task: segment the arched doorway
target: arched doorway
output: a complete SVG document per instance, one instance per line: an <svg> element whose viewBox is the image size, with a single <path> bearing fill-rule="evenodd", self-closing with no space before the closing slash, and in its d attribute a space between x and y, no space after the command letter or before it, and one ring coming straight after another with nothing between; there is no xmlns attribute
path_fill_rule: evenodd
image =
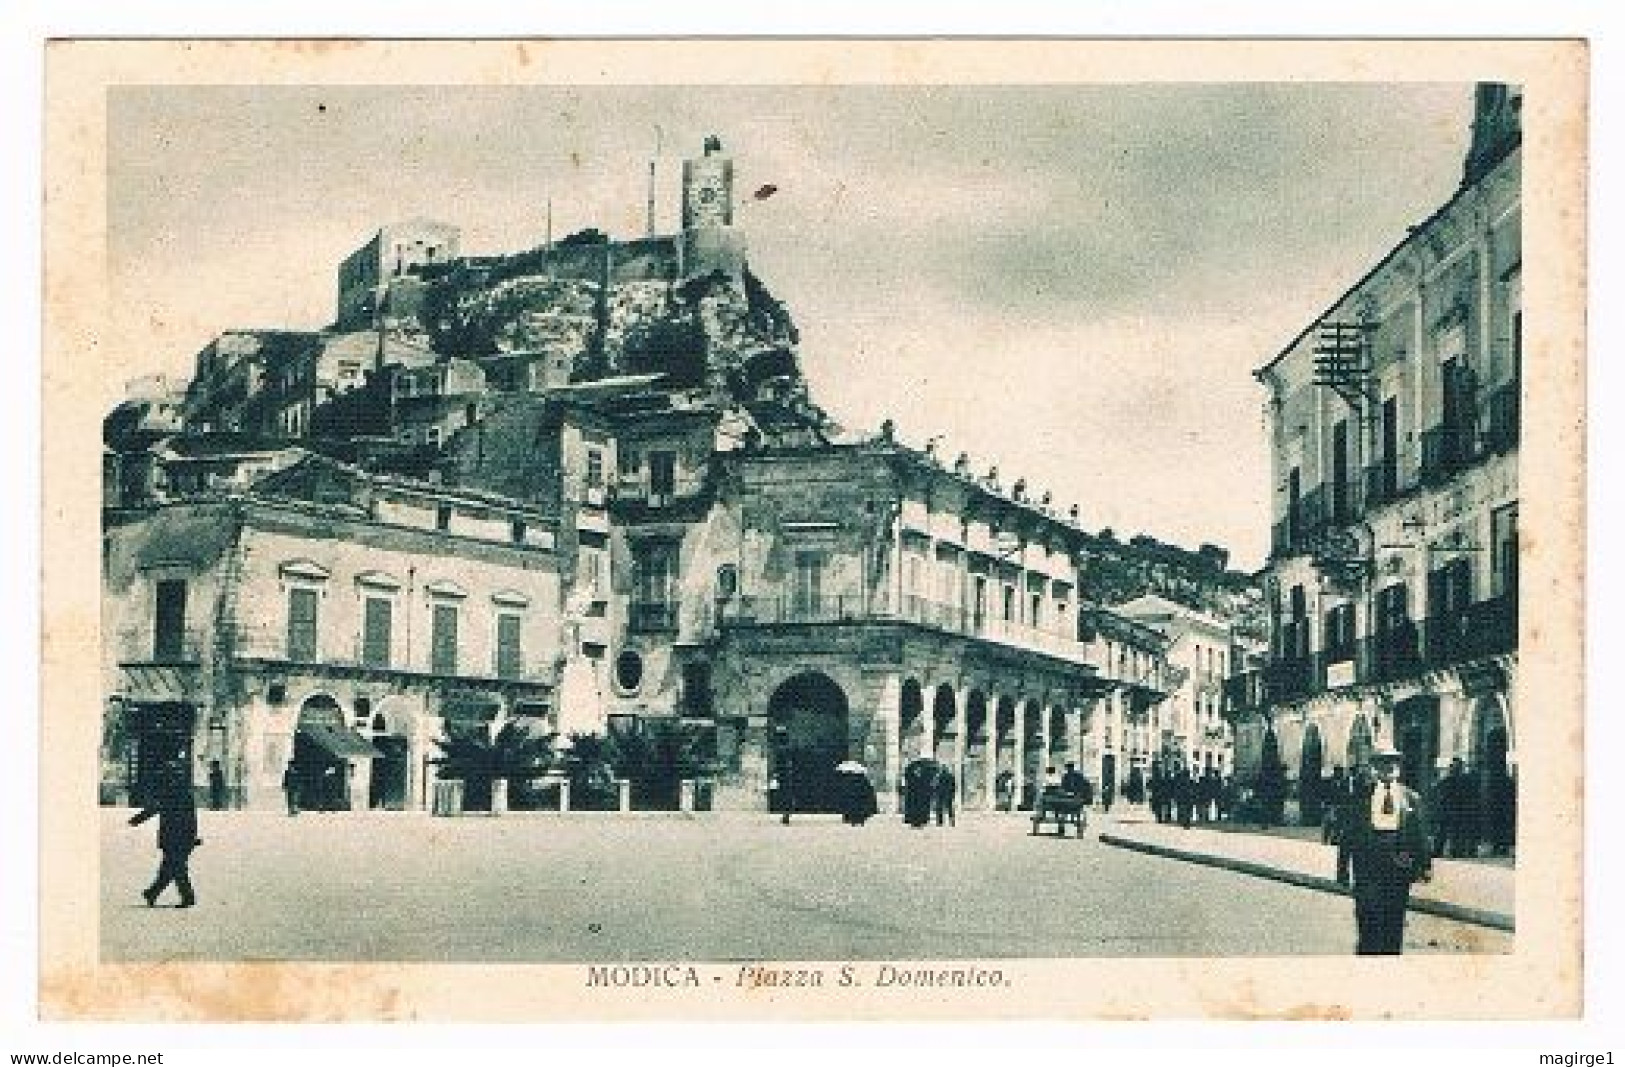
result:
<svg viewBox="0 0 1625 1067"><path fill-rule="evenodd" d="M903 682L899 711L899 754L903 764L924 754L926 733L925 728L923 698L920 683L912 679Z"/></svg>
<svg viewBox="0 0 1625 1067"><path fill-rule="evenodd" d="M959 775L962 806L969 810L987 807L987 767L988 727L987 698L977 689L967 697L965 743L963 761Z"/></svg>
<svg viewBox="0 0 1625 1067"><path fill-rule="evenodd" d="M1470 768L1476 788L1484 840L1495 854L1506 854L1516 840L1516 811L1515 788L1509 765L1509 732L1501 699L1493 694L1479 698L1474 708L1469 754Z"/></svg>
<svg viewBox="0 0 1625 1067"><path fill-rule="evenodd" d="M770 699L768 711L771 724L771 766L780 788L770 801L774 810L783 810L788 803L796 812L829 812L837 810L838 788L835 766L847 758L848 738L848 701L837 683L821 673L805 673L791 678L779 686Z"/></svg>
<svg viewBox="0 0 1625 1067"><path fill-rule="evenodd" d="M1000 803L1007 807L1015 805L1014 784L1018 774L1018 758L1016 734L1016 704L1013 698L1005 696L998 699L995 715L995 728L996 756L995 783L997 792L998 780L1008 775L1007 795L1000 796Z"/></svg>
<svg viewBox="0 0 1625 1067"><path fill-rule="evenodd" d="M134 703L125 706L128 764L129 800L132 805L141 807L161 801L166 794L192 789L193 737L197 719L197 709L193 704L178 702Z"/></svg>
<svg viewBox="0 0 1625 1067"><path fill-rule="evenodd" d="M1415 696L1396 704L1393 711L1393 734L1395 747L1402 753L1402 781L1426 796L1433 787L1439 744L1439 699L1435 696Z"/></svg>
<svg viewBox="0 0 1625 1067"><path fill-rule="evenodd" d="M1046 745L1043 731L1044 719L1042 708L1036 699L1029 699L1022 708L1024 744L1021 807L1030 809L1037 794L1037 790L1042 783L1046 757Z"/></svg>
<svg viewBox="0 0 1625 1067"><path fill-rule="evenodd" d="M1051 763L1059 767L1072 758L1070 739L1067 732L1066 711L1061 707L1052 707L1049 712L1048 743Z"/></svg>
<svg viewBox="0 0 1625 1067"><path fill-rule="evenodd" d="M334 698L326 694L318 694L308 698L301 707L297 722L292 763L292 782L299 807L308 810L348 810L353 806L352 787L352 759L370 759L377 751L349 727L342 709Z"/></svg>
<svg viewBox="0 0 1625 1067"><path fill-rule="evenodd" d="M1322 739L1318 723L1308 723L1305 728L1301 744L1298 774L1298 796L1300 807L1300 820L1302 825L1314 825L1320 821L1322 801L1322 775L1324 759Z"/></svg>
<svg viewBox="0 0 1625 1067"><path fill-rule="evenodd" d="M952 767L954 742L957 737L957 708L952 687L945 683L938 687L934 696L932 716L932 740L930 756Z"/></svg>
<svg viewBox="0 0 1625 1067"><path fill-rule="evenodd" d="M374 759L369 784L368 802L371 809L402 810L408 806L410 774L410 743L405 716L383 707L373 715L368 725L372 743L378 754Z"/></svg>
<svg viewBox="0 0 1625 1067"><path fill-rule="evenodd" d="M1366 716L1362 713L1354 716L1345 750L1345 767L1351 775L1356 774L1368 763L1374 747L1371 726Z"/></svg>

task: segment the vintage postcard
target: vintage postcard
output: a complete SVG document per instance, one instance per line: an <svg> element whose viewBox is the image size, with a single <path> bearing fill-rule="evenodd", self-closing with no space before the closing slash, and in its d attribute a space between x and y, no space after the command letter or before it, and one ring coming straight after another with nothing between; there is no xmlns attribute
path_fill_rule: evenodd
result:
<svg viewBox="0 0 1625 1067"><path fill-rule="evenodd" d="M141 1020L1550 1019L1580 1014L1586 46L1568 41L195 41L54 41L47 62L42 1011L47 1018Z"/></svg>

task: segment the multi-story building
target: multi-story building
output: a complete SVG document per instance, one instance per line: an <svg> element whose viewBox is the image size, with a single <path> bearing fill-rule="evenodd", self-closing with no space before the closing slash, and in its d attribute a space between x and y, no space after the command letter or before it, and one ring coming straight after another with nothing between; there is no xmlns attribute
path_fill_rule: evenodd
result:
<svg viewBox="0 0 1625 1067"><path fill-rule="evenodd" d="M1156 630L1168 639L1166 657L1173 686L1168 698L1152 711L1152 724L1158 752L1170 765L1187 767L1199 775L1211 769L1227 777L1233 770L1234 735L1224 708L1224 681L1230 676L1237 637L1233 624L1159 596L1147 595L1117 606L1117 612Z"/></svg>
<svg viewBox="0 0 1625 1067"><path fill-rule="evenodd" d="M416 314L422 288L416 272L425 267L449 263L459 257L460 228L426 219L413 219L384 227L342 262L338 272L336 327L342 331L374 328L380 320L406 319Z"/></svg>
<svg viewBox="0 0 1625 1067"><path fill-rule="evenodd" d="M1519 398L1521 385L1520 90L1486 84L1478 88L1471 146L1459 190L1256 374L1266 388L1273 464L1273 545L1265 583L1273 638L1264 686L1238 680L1234 695L1262 715L1281 754L1289 778L1310 779L1334 765L1357 765L1378 740L1404 751L1406 779L1425 790L1452 758L1463 758L1490 791L1503 786L1516 763L1514 687L1517 671Z"/></svg>
<svg viewBox="0 0 1625 1067"><path fill-rule="evenodd" d="M103 793L107 800L141 800L164 765L183 760L200 786L217 760L233 806L273 808L282 803L285 769L307 807L423 807L428 796L436 741L461 725L480 730L496 719L548 721L558 672L559 587L551 524L535 509L498 496L373 476L317 456L301 455L236 492L216 483L190 493L176 488L139 502L111 502L104 519L104 672L108 706L103 747Z"/></svg>

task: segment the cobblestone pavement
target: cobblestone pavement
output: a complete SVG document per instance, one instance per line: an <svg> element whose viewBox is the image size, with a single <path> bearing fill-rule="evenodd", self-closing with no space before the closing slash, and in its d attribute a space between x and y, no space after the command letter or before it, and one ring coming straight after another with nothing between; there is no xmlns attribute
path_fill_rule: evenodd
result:
<svg viewBox="0 0 1625 1067"><path fill-rule="evenodd" d="M691 818L608 815L471 817L452 819L392 813L274 815L204 812L192 868L201 903L193 909L146 908L138 895L157 863L151 827L127 828L120 810L103 812L101 937L104 959L377 960L536 962L645 960L860 959L1348 954L1354 937L1351 905L1345 898L1240 874L1110 847L1094 839L1031 837L1022 816L970 816L955 828L911 830L889 815L856 829L829 818L800 818L788 827L767 816L728 813ZM1507 952L1513 939L1503 933L1423 914L1407 923L1407 952Z"/></svg>

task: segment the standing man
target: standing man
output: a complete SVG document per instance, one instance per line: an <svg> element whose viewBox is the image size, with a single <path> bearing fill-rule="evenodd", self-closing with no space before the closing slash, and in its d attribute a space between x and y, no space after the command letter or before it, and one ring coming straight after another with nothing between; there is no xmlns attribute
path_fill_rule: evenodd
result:
<svg viewBox="0 0 1625 1067"><path fill-rule="evenodd" d="M197 903L188 867L190 853L202 842L197 835L197 819L195 802L189 782L185 778L187 768L183 765L172 770L167 782L148 806L129 819L129 825L139 825L154 816L158 816L157 844L161 854L161 861L153 882L141 895L149 908L154 906L157 899L173 881L181 896L179 907L188 908Z"/></svg>
<svg viewBox="0 0 1625 1067"><path fill-rule="evenodd" d="M294 763L290 762L286 766L282 778L282 786L285 796L288 816L296 816L299 812L299 780Z"/></svg>
<svg viewBox="0 0 1625 1067"><path fill-rule="evenodd" d="M220 760L211 758L209 765L208 777L209 785L210 805L213 810L224 810L226 806L226 784Z"/></svg>
<svg viewBox="0 0 1625 1067"><path fill-rule="evenodd" d="M1375 751L1370 758L1373 777L1370 787L1355 791L1342 826L1351 869L1358 936L1356 953L1360 955L1397 955L1402 952L1404 920L1411 883L1431 878L1431 854L1419 795L1399 781L1402 754L1389 746ZM1339 870L1340 881L1346 881L1343 871Z"/></svg>
<svg viewBox="0 0 1625 1067"><path fill-rule="evenodd" d="M1074 762L1066 762L1065 770L1061 778L1060 787L1062 791L1079 797L1083 797L1087 782L1084 776L1078 769Z"/></svg>
<svg viewBox="0 0 1625 1067"><path fill-rule="evenodd" d="M943 826L945 818L949 826L955 825L955 805L957 790L957 781L951 770L946 765L939 765L934 784L933 807L936 825Z"/></svg>

